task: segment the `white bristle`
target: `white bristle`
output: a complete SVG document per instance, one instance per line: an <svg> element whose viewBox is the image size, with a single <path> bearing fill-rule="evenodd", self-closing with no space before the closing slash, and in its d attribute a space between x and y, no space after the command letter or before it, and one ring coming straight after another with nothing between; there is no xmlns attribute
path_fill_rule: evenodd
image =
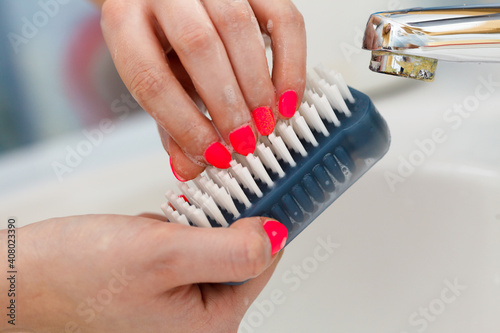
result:
<svg viewBox="0 0 500 333"><path fill-rule="evenodd" d="M180 212L175 210L166 203L166 205L161 207L164 213L167 217L170 222L185 225L190 226L189 220L188 219L185 215L180 213Z"/></svg>
<svg viewBox="0 0 500 333"><path fill-rule="evenodd" d="M192 180L193 184L201 191L206 193L207 191L207 190L202 182L200 181L204 176L200 174L200 175L196 177L196 178Z"/></svg>
<svg viewBox="0 0 500 333"><path fill-rule="evenodd" d="M228 224L219 208L215 202L214 202L213 198L206 194L203 194L199 199L200 204L201 202L201 209L215 221L219 224L224 227L228 226Z"/></svg>
<svg viewBox="0 0 500 333"><path fill-rule="evenodd" d="M229 193L225 189L220 187L216 184L210 179L205 177L200 179L200 183L202 183L204 187L207 191L206 193L210 195L219 206L223 208L234 216L237 217L240 215Z"/></svg>
<svg viewBox="0 0 500 333"><path fill-rule="evenodd" d="M282 122L277 125L277 129L280 135L283 139L289 148L293 149L295 152L300 153L303 157L307 156L307 153L305 149L297 135L291 126L283 122Z"/></svg>
<svg viewBox="0 0 500 333"><path fill-rule="evenodd" d="M235 178L233 178L226 172L224 172L224 175L220 176L220 178L223 183L224 187L228 190L232 197L239 201L242 204L247 208L251 207L251 203L241 187Z"/></svg>
<svg viewBox="0 0 500 333"><path fill-rule="evenodd" d="M177 200L180 197L171 190L168 190L165 194L165 196L170 203L173 207L176 210L182 213L181 210L181 206ZM183 200L182 198L181 200Z"/></svg>
<svg viewBox="0 0 500 333"><path fill-rule="evenodd" d="M201 209L184 202L182 205L183 207L183 214L195 225L199 227L210 228L212 227L206 215Z"/></svg>
<svg viewBox="0 0 500 333"><path fill-rule="evenodd" d="M334 71L330 71L329 74L332 75L335 82L343 96L345 100L346 98L351 104L355 104L355 100L348 86L345 82L341 73L338 73Z"/></svg>
<svg viewBox="0 0 500 333"><path fill-rule="evenodd" d="M252 155L254 154L250 154L246 156L246 159L251 168L253 172L262 182L266 183L268 187L273 187L274 183L270 177L264 166L258 156Z"/></svg>
<svg viewBox="0 0 500 333"><path fill-rule="evenodd" d="M242 166L247 168L250 169L250 167L245 157L245 156L239 154L235 154L235 161L242 165Z"/></svg>
<svg viewBox="0 0 500 333"><path fill-rule="evenodd" d="M223 184L218 174L219 169L210 166L206 168L206 172L208 177L214 181L218 186L223 187Z"/></svg>
<svg viewBox="0 0 500 333"><path fill-rule="evenodd" d="M198 217L198 215L195 215L195 211L199 208L197 208L188 203L182 198L177 195L171 191L168 191L166 194L167 198L170 203L178 212L181 216L185 216L194 224L201 227L211 227L211 226L207 218L203 219Z"/></svg>
<svg viewBox="0 0 500 333"><path fill-rule="evenodd" d="M329 136L329 132L320 117L314 105L310 106L306 103L304 103L300 106L299 111L300 113L304 118L310 127L317 131L317 132L321 133L325 136Z"/></svg>
<svg viewBox="0 0 500 333"><path fill-rule="evenodd" d="M326 81L322 80L319 83L329 102L335 109L340 111L344 113L348 118L351 114L351 113L341 94L337 85L329 85ZM340 126L340 121L338 125L335 126Z"/></svg>
<svg viewBox="0 0 500 333"><path fill-rule="evenodd" d="M308 88L305 92L311 91L309 92L315 92L321 94L321 91L319 85L318 87L317 79L314 77L309 73L307 73L306 78L306 87Z"/></svg>
<svg viewBox="0 0 500 333"><path fill-rule="evenodd" d="M272 145L274 151L276 155L279 159L281 159L290 164L290 166L295 167L296 163L290 153L288 149L283 141L281 137L277 136L273 133L271 133L268 137Z"/></svg>
<svg viewBox="0 0 500 333"><path fill-rule="evenodd" d="M347 99L351 104L355 103L355 100L341 73L339 73L333 70L327 71L320 65L314 68L317 74L324 79L331 85L336 85L340 91L343 99Z"/></svg>
<svg viewBox="0 0 500 333"><path fill-rule="evenodd" d="M190 224L186 217L183 215L181 215L176 211L169 206L168 202L161 205L161 208L163 212L167 218L169 222L174 223L190 226Z"/></svg>
<svg viewBox="0 0 500 333"><path fill-rule="evenodd" d="M212 227L206 215L203 211L202 209L193 207L194 209L192 213L189 217L193 224L199 227L203 227L208 228Z"/></svg>
<svg viewBox="0 0 500 333"><path fill-rule="evenodd" d="M316 93L309 92L307 97L311 102L310 104L316 107L316 109L321 117L331 123L334 123L336 127L340 126L340 122L337 117L326 95L321 96Z"/></svg>
<svg viewBox="0 0 500 333"><path fill-rule="evenodd" d="M240 213L235 205L235 204L231 196L225 188L217 187L218 188L214 189L215 193L215 199L216 197L218 203L225 209L235 217L233 218L238 218L240 215Z"/></svg>
<svg viewBox="0 0 500 333"><path fill-rule="evenodd" d="M318 143L315 137L303 116L299 115L301 114L296 113L291 119L291 121L294 131L303 139L310 143L315 147L317 147Z"/></svg>
<svg viewBox="0 0 500 333"><path fill-rule="evenodd" d="M189 187L186 183L182 183L177 185L183 195L187 198L190 203L196 206L199 206L199 204L195 198L196 191L199 191L201 195L201 191L198 189L193 188Z"/></svg>
<svg viewBox="0 0 500 333"><path fill-rule="evenodd" d="M261 143L256 146L256 151L259 157L266 167L271 170L275 173L277 173L280 178L284 177L286 175L285 174L281 166L276 158L273 153L271 149L262 143Z"/></svg>
<svg viewBox="0 0 500 333"><path fill-rule="evenodd" d="M214 220L215 220L215 215L212 211L212 209L208 209L204 206L205 202L208 197L208 195L203 193L201 190L192 188L189 191L191 198L188 197L188 200L192 201L198 208L202 209L203 212L208 216Z"/></svg>
<svg viewBox="0 0 500 333"><path fill-rule="evenodd" d="M232 175L246 188L259 197L259 198L263 196L262 192L258 186L248 168L244 167L240 164L233 160L230 162L231 166L230 170Z"/></svg>

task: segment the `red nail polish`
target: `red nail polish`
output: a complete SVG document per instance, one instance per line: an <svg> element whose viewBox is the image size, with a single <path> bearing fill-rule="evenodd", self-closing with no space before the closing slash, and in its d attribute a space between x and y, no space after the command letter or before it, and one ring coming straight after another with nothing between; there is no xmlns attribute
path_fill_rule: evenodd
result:
<svg viewBox="0 0 500 333"><path fill-rule="evenodd" d="M256 139L251 127L247 125L236 130L230 133L229 136L230 141L235 151L242 155L246 156L251 153L255 152L256 143Z"/></svg>
<svg viewBox="0 0 500 333"><path fill-rule="evenodd" d="M186 203L190 203L189 201L185 195L179 195L179 198L183 199ZM168 206L172 208L175 212L176 210L176 208L170 203L168 203Z"/></svg>
<svg viewBox="0 0 500 333"><path fill-rule="evenodd" d="M257 128L260 134L266 136L272 133L274 129L275 123L274 116L270 108L266 107L260 107L255 109L252 113L253 118Z"/></svg>
<svg viewBox="0 0 500 333"><path fill-rule="evenodd" d="M170 158L170 164L172 172L176 179L180 181L181 182L185 182L188 181L184 179L177 174L173 166L172 160Z"/></svg>
<svg viewBox="0 0 500 333"><path fill-rule="evenodd" d="M280 251L285 246L288 235L288 230L284 225L279 222L270 220L264 223L263 227L265 230L270 240L271 244L271 255L273 255Z"/></svg>
<svg viewBox="0 0 500 333"><path fill-rule="evenodd" d="M287 118L291 117L295 114L297 106L297 95L294 90L290 90L285 92L281 95L279 102L279 110L280 114Z"/></svg>
<svg viewBox="0 0 500 333"><path fill-rule="evenodd" d="M218 168L222 169L226 169L230 167L230 161L232 160L230 152L219 142L215 142L208 147L203 155L208 163Z"/></svg>

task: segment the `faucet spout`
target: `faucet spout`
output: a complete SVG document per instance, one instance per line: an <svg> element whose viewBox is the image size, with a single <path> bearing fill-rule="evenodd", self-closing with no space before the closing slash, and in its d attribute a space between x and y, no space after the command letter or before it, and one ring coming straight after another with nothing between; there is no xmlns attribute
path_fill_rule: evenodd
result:
<svg viewBox="0 0 500 333"><path fill-rule="evenodd" d="M379 12L371 15L366 26L363 43L363 48L372 51L370 69L376 72L428 81L433 81L438 60L451 61L484 62L500 62L500 5L464 6L455 7L417 8L399 11Z"/></svg>

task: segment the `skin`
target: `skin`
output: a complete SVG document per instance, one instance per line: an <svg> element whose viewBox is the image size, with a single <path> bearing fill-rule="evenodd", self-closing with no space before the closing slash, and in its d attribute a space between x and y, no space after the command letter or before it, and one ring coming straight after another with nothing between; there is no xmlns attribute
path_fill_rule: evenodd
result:
<svg viewBox="0 0 500 333"><path fill-rule="evenodd" d="M26 332L105 332L109 333L156 332L235 332L246 310L264 287L274 270L281 255L271 256L271 244L263 228L264 218L242 219L228 228L201 229L166 223L155 218L142 216L88 215L47 220L16 229L16 268L18 272L16 279L16 328ZM7 232L3 229L0 233L0 248L7 249ZM240 286L223 285L215 282L242 281L254 278ZM3 277L0 281L0 291L9 290L9 282ZM0 295L0 305L8 305L10 300L3 291ZM14 327L1 320L0 331ZM7 260L2 260L2 271L8 271Z"/></svg>
<svg viewBox="0 0 500 333"><path fill-rule="evenodd" d="M293 90L301 101L305 85L306 59L306 38L303 18L290 0L105 0L93 0L97 5L102 7L102 30L116 67L125 84L139 103L158 123L163 144L171 158L176 174L184 180L194 179L205 167L204 151L213 143L219 141L231 150L229 136L230 132L249 124L257 138L258 134L250 112L259 107L270 107L276 118L280 118L277 105L279 98L284 91ZM268 69L262 33L270 36L273 54L273 71L271 76ZM203 101L212 120L201 114L193 100Z"/></svg>

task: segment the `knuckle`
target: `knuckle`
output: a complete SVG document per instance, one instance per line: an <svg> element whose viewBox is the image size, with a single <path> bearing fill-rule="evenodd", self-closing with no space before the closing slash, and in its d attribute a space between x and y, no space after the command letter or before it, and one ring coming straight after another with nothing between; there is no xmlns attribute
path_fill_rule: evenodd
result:
<svg viewBox="0 0 500 333"><path fill-rule="evenodd" d="M305 25L303 16L292 3L289 3L280 13L278 19L279 24L282 25L291 25L299 27L299 28L303 28Z"/></svg>
<svg viewBox="0 0 500 333"><path fill-rule="evenodd" d="M210 28L202 26L196 23L193 23L186 25L180 29L180 34L177 40L179 44L179 50L182 54L187 55L198 54L204 52L210 48L213 43L214 38L213 33Z"/></svg>
<svg viewBox="0 0 500 333"><path fill-rule="evenodd" d="M220 28L227 31L240 31L240 29L252 23L252 19L253 13L249 7L248 3L242 2L227 2L220 10L218 18Z"/></svg>
<svg viewBox="0 0 500 333"><path fill-rule="evenodd" d="M132 78L130 82L130 90L132 94L140 103L147 104L148 101L156 98L167 89L167 82L166 75L158 65L144 64L134 68L134 74L131 75Z"/></svg>
<svg viewBox="0 0 500 333"><path fill-rule="evenodd" d="M257 276L264 271L267 266L267 258L266 254L267 246L267 241L263 235L255 233L254 235L247 235L244 240L239 252L237 258L232 262L239 262L241 266L235 268L235 274L243 279L252 278Z"/></svg>
<svg viewBox="0 0 500 333"><path fill-rule="evenodd" d="M129 7L122 1L110 0L106 0L103 5L101 12L102 13L101 20L101 26L103 30L116 28L123 22L123 18L127 17L129 11Z"/></svg>

